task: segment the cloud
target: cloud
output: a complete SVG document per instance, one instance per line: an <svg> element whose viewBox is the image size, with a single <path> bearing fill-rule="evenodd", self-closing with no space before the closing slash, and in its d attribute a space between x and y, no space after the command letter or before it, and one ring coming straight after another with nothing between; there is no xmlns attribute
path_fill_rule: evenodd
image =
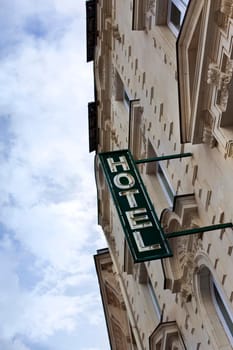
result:
<svg viewBox="0 0 233 350"><path fill-rule="evenodd" d="M79 325L83 323L84 319L91 324L96 324L100 322L102 316L98 307L99 303L99 297L94 290L93 286L96 282L92 274L76 273L70 274L66 271L62 271L50 265L39 268L41 276L34 282L34 286L29 289L21 283L21 277L18 269L20 262L24 257L25 252L14 246L10 240L1 246L0 257L0 309L1 307L0 322L1 326L0 333L3 338L9 339L18 334L26 335L30 339L36 341L43 340L60 330L70 332L79 329ZM33 264L31 260L31 268L34 270Z"/></svg>
<svg viewBox="0 0 233 350"><path fill-rule="evenodd" d="M85 2L57 0L38 1L32 0L4 0L1 4L0 21L2 29L0 36L0 86L2 87L0 97L0 232L0 339L0 346L6 350L30 350L28 344L42 342L45 349L49 348L54 335L62 334L61 339L55 348L61 350L65 349L66 337L73 337L86 323L86 328L103 323L103 315L100 305L96 279L94 275L92 254L105 244L101 230L96 225L96 191L93 176L93 156L88 155L87 104L93 97L92 66L85 64L85 17L84 12ZM92 348L95 341L102 336L99 333L85 341L81 335L75 347L80 348L86 343L88 348Z"/></svg>
<svg viewBox="0 0 233 350"><path fill-rule="evenodd" d="M28 347L29 346L24 345L21 341L17 339L12 341L9 341L4 339L0 339L0 348L6 350L33 350Z"/></svg>

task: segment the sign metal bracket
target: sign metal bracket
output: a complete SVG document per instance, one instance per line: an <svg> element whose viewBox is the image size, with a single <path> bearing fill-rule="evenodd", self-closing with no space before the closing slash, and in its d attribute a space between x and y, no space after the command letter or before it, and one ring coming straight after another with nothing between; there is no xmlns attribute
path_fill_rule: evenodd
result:
<svg viewBox="0 0 233 350"><path fill-rule="evenodd" d="M149 158L138 160L134 160L135 163L138 164L153 162L160 161L175 159L183 158L187 157L191 157L192 155L192 153L188 152L187 153L183 153L170 155L166 155L162 156Z"/></svg>
<svg viewBox="0 0 233 350"><path fill-rule="evenodd" d="M230 221L229 223L224 223L213 225L200 227L196 227L191 229L184 230L170 233L165 233L166 238L169 238L167 239L183 236L200 233L222 229L231 228L233 229L233 225Z"/></svg>

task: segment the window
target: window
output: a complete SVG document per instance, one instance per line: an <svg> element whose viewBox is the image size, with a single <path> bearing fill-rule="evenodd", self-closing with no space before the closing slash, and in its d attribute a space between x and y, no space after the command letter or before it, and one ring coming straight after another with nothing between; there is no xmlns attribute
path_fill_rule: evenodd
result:
<svg viewBox="0 0 233 350"><path fill-rule="evenodd" d="M173 203L175 192L174 192L167 175L166 174L164 167L163 161L159 162L152 162L147 164L147 174L152 175L156 175L156 177L165 197L166 197L166 200L168 203L170 207ZM148 158L158 157L150 141L148 141Z"/></svg>
<svg viewBox="0 0 233 350"><path fill-rule="evenodd" d="M130 108L129 115L129 131L128 142L129 146L128 147L131 151L133 155L134 159L140 159L141 157L142 138L141 129L141 124L143 109L141 105L139 100L131 100L129 110Z"/></svg>
<svg viewBox="0 0 233 350"><path fill-rule="evenodd" d="M233 345L233 315L232 313L227 306L224 301L224 298L220 289L218 289L217 285L213 278L211 278L211 291L212 297L217 313L225 331L230 341L231 341L231 345Z"/></svg>
<svg viewBox="0 0 233 350"><path fill-rule="evenodd" d="M134 0L133 3L133 9L132 14L133 12L132 23L132 30L144 30L145 28L145 22L146 4L146 0Z"/></svg>
<svg viewBox="0 0 233 350"><path fill-rule="evenodd" d="M183 21L187 6L190 0L148 0L133 0L132 23L132 30L140 30L151 29L152 24L155 19L155 25L167 25L177 37L178 34Z"/></svg>
<svg viewBox="0 0 233 350"><path fill-rule="evenodd" d="M158 179L161 185L168 200L170 204L173 204L174 197L174 193L169 182L167 177L166 176L161 164L159 162L157 165L157 169Z"/></svg>
<svg viewBox="0 0 233 350"><path fill-rule="evenodd" d="M115 100L123 102L126 108L129 109L130 101L130 99L128 95L126 89L125 91L124 85L120 76L118 72L116 70L115 75Z"/></svg>
<svg viewBox="0 0 233 350"><path fill-rule="evenodd" d="M203 86L205 83L205 74L204 69L206 60L208 61L209 54L206 50L208 49L207 32L208 27L207 25L210 14L210 10L207 4L209 2L199 1L191 1L184 20L177 41L177 61L178 83L179 102L181 133L181 143L191 142L195 144L203 142L203 131L204 123L201 123L204 119L203 113L199 112L208 110L203 94L209 95L208 94Z"/></svg>
<svg viewBox="0 0 233 350"><path fill-rule="evenodd" d="M151 297L152 302L157 316L159 320L161 316L161 309L156 295L151 281L149 277L148 282L148 287L149 293Z"/></svg>
<svg viewBox="0 0 233 350"><path fill-rule="evenodd" d="M154 332L150 335L149 340L149 349L152 350L160 350L164 349L175 350L182 350L186 349L186 348L177 325L176 322L173 322L169 321L167 322L162 322L155 328Z"/></svg>
<svg viewBox="0 0 233 350"><path fill-rule="evenodd" d="M128 247L128 244L125 239L124 246L124 272L126 272L128 274L132 274L133 272L134 263L133 258Z"/></svg>
<svg viewBox="0 0 233 350"><path fill-rule="evenodd" d="M167 20L168 26L176 36L178 35L181 25L183 21L187 5L189 1L190 0L169 0L168 3L168 11L167 16L168 14Z"/></svg>
<svg viewBox="0 0 233 350"><path fill-rule="evenodd" d="M123 99L124 86L121 78L118 72L116 70L115 73L115 100L118 101L122 101Z"/></svg>
<svg viewBox="0 0 233 350"><path fill-rule="evenodd" d="M206 321L210 323L211 328L214 328L214 333L216 336L215 340L218 346L218 342L221 338L221 346L228 346L230 341L231 347L233 344L233 313L222 289L212 275L211 271L205 266L202 266L199 275L199 285L201 297L205 307L208 317ZM222 343L225 338L224 344Z"/></svg>
<svg viewBox="0 0 233 350"><path fill-rule="evenodd" d="M129 109L130 105L130 99L125 89L124 88L123 95L123 101L127 109Z"/></svg>

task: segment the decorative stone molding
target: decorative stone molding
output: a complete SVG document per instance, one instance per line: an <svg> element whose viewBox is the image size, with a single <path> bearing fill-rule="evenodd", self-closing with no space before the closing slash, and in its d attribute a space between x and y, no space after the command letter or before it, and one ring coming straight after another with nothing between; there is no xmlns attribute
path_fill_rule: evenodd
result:
<svg viewBox="0 0 233 350"><path fill-rule="evenodd" d="M165 280L165 288L170 290L174 293L180 293L185 302L191 301L192 295L193 294L192 279L193 274L196 268L195 260L194 258L196 253L201 247L201 241L199 235L191 235L187 236L183 236L170 239L169 243L173 254L173 258L164 259L162 262ZM197 205L193 194L186 196L181 196L176 198L173 210L167 209L162 212L161 223L165 231L171 233L186 228L197 227L198 218Z"/></svg>
<svg viewBox="0 0 233 350"><path fill-rule="evenodd" d="M202 142L202 132L203 134L201 116L199 112L205 108L207 90L206 87L206 80L202 77L203 73L206 74L208 53L209 49L208 44L210 33L208 31L207 20L210 15L211 7L207 8L204 1L190 1L177 41L177 72L179 99L181 134L181 139L182 143L191 142L194 144L198 144ZM214 82L219 80L217 70L210 70L208 79Z"/></svg>
<svg viewBox="0 0 233 350"><path fill-rule="evenodd" d="M182 227L189 227L196 218L198 214L197 211L197 205L194 194L188 194L190 195L177 196L175 197L173 210L169 209L165 209L161 216L161 223L164 229L168 230L170 226L174 226L174 222L176 222L175 229L176 230L180 229Z"/></svg>
<svg viewBox="0 0 233 350"><path fill-rule="evenodd" d="M132 22L132 29L135 30L144 30L145 28L146 11L147 7L147 0L137 0L133 1Z"/></svg>
<svg viewBox="0 0 233 350"><path fill-rule="evenodd" d="M121 296L117 287L117 285L114 286L114 289L109 282L110 281L106 281L105 284L105 288L107 296L107 300L108 304L120 309L122 308L125 309L125 307L123 307L124 302L123 301L122 296Z"/></svg>
<svg viewBox="0 0 233 350"><path fill-rule="evenodd" d="M216 146L217 142L213 134L214 125L214 121L209 111L208 110L203 112L204 125L203 132L203 143L207 144L212 148Z"/></svg>
<svg viewBox="0 0 233 350"><path fill-rule="evenodd" d="M220 106L222 106L222 111L225 111L227 107L228 97L229 95L228 86L232 78L233 70L233 60L229 58L228 57L226 64L225 72L223 73L222 80L221 92L220 101Z"/></svg>
<svg viewBox="0 0 233 350"><path fill-rule="evenodd" d="M219 90L221 87L221 73L220 69L217 64L216 64L212 62L209 65L207 75L207 82L208 84L212 84L216 86Z"/></svg>
<svg viewBox="0 0 233 350"><path fill-rule="evenodd" d="M224 71L221 71L217 64L213 63L210 63L208 68L207 77L207 83L216 86L217 90L219 91L218 96L218 104L220 107L222 111L226 111L228 100L229 93L228 88L228 86L232 78L233 68L233 60L228 58L226 64Z"/></svg>
<svg viewBox="0 0 233 350"><path fill-rule="evenodd" d="M159 325L154 331L151 335L149 339L149 350L162 350L164 349L185 350L186 348L184 343L177 325L176 322L163 322L165 323L160 323Z"/></svg>
<svg viewBox="0 0 233 350"><path fill-rule="evenodd" d="M111 349L120 349L125 350L134 348L134 340L133 340L129 321L125 303L120 287L117 273L115 271L113 263L110 255L108 250L104 249L97 252L94 258L95 258L96 271L97 271L102 300L103 303L110 341Z"/></svg>
<svg viewBox="0 0 233 350"><path fill-rule="evenodd" d="M220 11L226 16L230 18L233 18L233 1L231 0L221 0L221 4Z"/></svg>
<svg viewBox="0 0 233 350"><path fill-rule="evenodd" d="M233 158L233 140L231 140L227 142L226 147L226 156L229 157Z"/></svg>
<svg viewBox="0 0 233 350"><path fill-rule="evenodd" d="M214 118L213 123L208 126L208 122L205 126L205 136L203 132L203 139L205 138L207 142L210 141L210 143L215 140L211 138L211 133L213 133L214 137L218 143L218 147L221 151L225 158L233 156L232 144L233 136L233 128L232 130L233 122L232 115L233 93L233 81L232 77L233 67L232 53L233 23L232 18L233 4L233 0L229 1L219 1L217 6L219 11L215 15L215 20L220 27L224 30L224 34L218 27L216 39L217 39L212 48L215 57L215 62L210 63L208 67L207 82L211 85L208 94L208 102L205 107L209 110L211 114Z"/></svg>
<svg viewBox="0 0 233 350"><path fill-rule="evenodd" d="M201 248L200 240L198 236L192 236L188 237L180 237L170 240L170 245L173 252L173 257L165 260L162 262L164 270L165 278L165 288L170 290L174 293L180 293L182 299L186 302L190 302L192 298L193 292L193 285L192 281L194 272L196 268L196 263L195 265L194 258L197 250Z"/></svg>
<svg viewBox="0 0 233 350"><path fill-rule="evenodd" d="M121 44L121 36L119 30L118 25L113 25L112 28L113 38L120 42Z"/></svg>
<svg viewBox="0 0 233 350"><path fill-rule="evenodd" d="M150 29L151 31L152 23L153 19L152 19L156 14L156 9L155 0L147 0L146 10L145 17L145 29L147 33Z"/></svg>
<svg viewBox="0 0 233 350"><path fill-rule="evenodd" d="M134 266L134 270L133 274L136 281L141 284L146 284L148 281L148 275L146 267L144 263L139 263Z"/></svg>
<svg viewBox="0 0 233 350"><path fill-rule="evenodd" d="M228 84L229 84L232 78L233 68L233 60L229 58L227 58L225 70L223 71L222 72L218 65L212 62L209 65L207 75L207 83L215 85L219 90L221 89Z"/></svg>
<svg viewBox="0 0 233 350"><path fill-rule="evenodd" d="M228 23L228 17L223 13L219 10L220 11L216 11L215 16L215 21L218 26L225 31L227 27Z"/></svg>
<svg viewBox="0 0 233 350"><path fill-rule="evenodd" d="M119 138L116 132L116 129L112 129L111 132L111 140L116 144L118 144Z"/></svg>
<svg viewBox="0 0 233 350"><path fill-rule="evenodd" d="M130 126L129 146L132 153L134 157L134 159L140 159L141 155L142 141L142 132L141 123L143 111L143 107L141 105L139 100L132 100L130 106L130 123L129 128Z"/></svg>
<svg viewBox="0 0 233 350"><path fill-rule="evenodd" d="M233 4L232 0L222 0L218 11L216 11L215 16L215 21L219 27L226 31L228 24L230 18L233 18Z"/></svg>
<svg viewBox="0 0 233 350"><path fill-rule="evenodd" d="M147 10L150 14L155 15L156 6L155 1L156 0L148 0L147 9Z"/></svg>

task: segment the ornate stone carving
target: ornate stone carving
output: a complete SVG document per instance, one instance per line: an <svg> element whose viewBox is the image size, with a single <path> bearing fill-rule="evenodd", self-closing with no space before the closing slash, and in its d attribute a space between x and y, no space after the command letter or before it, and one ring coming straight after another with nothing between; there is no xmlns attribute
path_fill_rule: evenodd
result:
<svg viewBox="0 0 233 350"><path fill-rule="evenodd" d="M233 68L233 60L229 59L228 58L226 65L225 73L224 71L222 74L222 79L220 91L220 98L219 103L222 110L222 111L226 111L228 100L229 95L228 86L232 78Z"/></svg>
<svg viewBox="0 0 233 350"><path fill-rule="evenodd" d="M219 105L221 109L223 112L226 111L227 105L229 94L228 90L225 85L225 88L220 91L219 98Z"/></svg>
<svg viewBox="0 0 233 350"><path fill-rule="evenodd" d="M220 8L219 9L215 14L215 21L219 27L220 27L224 30L226 30L228 25L229 19L229 18L233 18L233 5L232 0L221 0Z"/></svg>
<svg viewBox="0 0 233 350"><path fill-rule="evenodd" d="M233 60L232 60L228 58L226 64L224 71L221 71L219 67L214 63L213 62L209 64L207 75L207 83L216 86L217 90L219 90L218 97L218 103L222 111L226 111L229 93L228 88L228 86L232 78L233 68Z"/></svg>
<svg viewBox="0 0 233 350"><path fill-rule="evenodd" d="M193 292L192 282L194 270L196 269L195 259L194 258L196 253L201 247L201 241L199 235L190 235L188 236L183 236L174 238L169 241L173 254L173 258L164 259L163 264L165 279L165 287L175 293L179 292L184 301L187 302L191 300ZM197 205L193 194L189 196L182 196L175 201L174 211L167 209L164 211L161 219L161 223L165 232L169 232L169 233L197 226L194 222L198 222Z"/></svg>
<svg viewBox="0 0 233 350"><path fill-rule="evenodd" d="M156 7L155 2L155 0L148 0L147 9L147 11L153 15L155 15L155 5Z"/></svg>
<svg viewBox="0 0 233 350"><path fill-rule="evenodd" d="M186 249L183 254L184 255L183 268L183 274L181 282L182 282L181 287L181 296L184 300L188 302L191 301L192 296L193 292L193 280L194 272L197 268L197 265L195 261L195 256L198 250L202 249L202 242L200 238L198 237L190 237L189 242L187 242L187 244L185 248Z"/></svg>
<svg viewBox="0 0 233 350"><path fill-rule="evenodd" d="M219 9L215 14L215 21L219 27L220 27L224 30L226 30L228 25L229 19L229 18L233 18L233 4L232 0L221 0L220 8Z"/></svg>
<svg viewBox="0 0 233 350"><path fill-rule="evenodd" d="M147 31L151 29L152 25L152 17L156 15L156 7L155 0L147 0L145 11L145 30Z"/></svg>
<svg viewBox="0 0 233 350"><path fill-rule="evenodd" d="M104 307L106 320L108 327L109 335L113 349L118 349L125 350L133 348L134 341L131 335L131 330L124 300L121 290L118 278L118 273L116 273L111 257L108 250L103 250L105 251L99 253L95 256L95 260L99 283L101 291L101 295Z"/></svg>
<svg viewBox="0 0 233 350"><path fill-rule="evenodd" d="M221 4L220 11L225 15L230 18L233 18L233 1L231 0L221 0Z"/></svg>
<svg viewBox="0 0 233 350"><path fill-rule="evenodd" d="M209 144L210 147L213 148L216 146L217 142L214 136L213 135L213 127L207 124L204 126L203 133L203 143Z"/></svg>
<svg viewBox="0 0 233 350"><path fill-rule="evenodd" d="M220 11L216 11L215 16L215 21L218 26L224 30L226 30L228 23L228 17L223 13L219 10Z"/></svg>
<svg viewBox="0 0 233 350"><path fill-rule="evenodd" d="M203 136L203 143L204 143L208 144L211 148L215 147L217 142L213 134L214 122L214 121L209 111L203 111L204 116L203 117L204 121Z"/></svg>
<svg viewBox="0 0 233 350"><path fill-rule="evenodd" d="M208 68L207 77L207 83L215 85L218 89L221 87L221 72L217 64L213 63L210 63Z"/></svg>
<svg viewBox="0 0 233 350"><path fill-rule="evenodd" d="M226 156L229 157L233 158L233 140L231 140L227 142L226 147Z"/></svg>
<svg viewBox="0 0 233 350"><path fill-rule="evenodd" d="M121 36L119 30L118 25L113 25L112 28L113 38L114 38L120 42L121 42Z"/></svg>

